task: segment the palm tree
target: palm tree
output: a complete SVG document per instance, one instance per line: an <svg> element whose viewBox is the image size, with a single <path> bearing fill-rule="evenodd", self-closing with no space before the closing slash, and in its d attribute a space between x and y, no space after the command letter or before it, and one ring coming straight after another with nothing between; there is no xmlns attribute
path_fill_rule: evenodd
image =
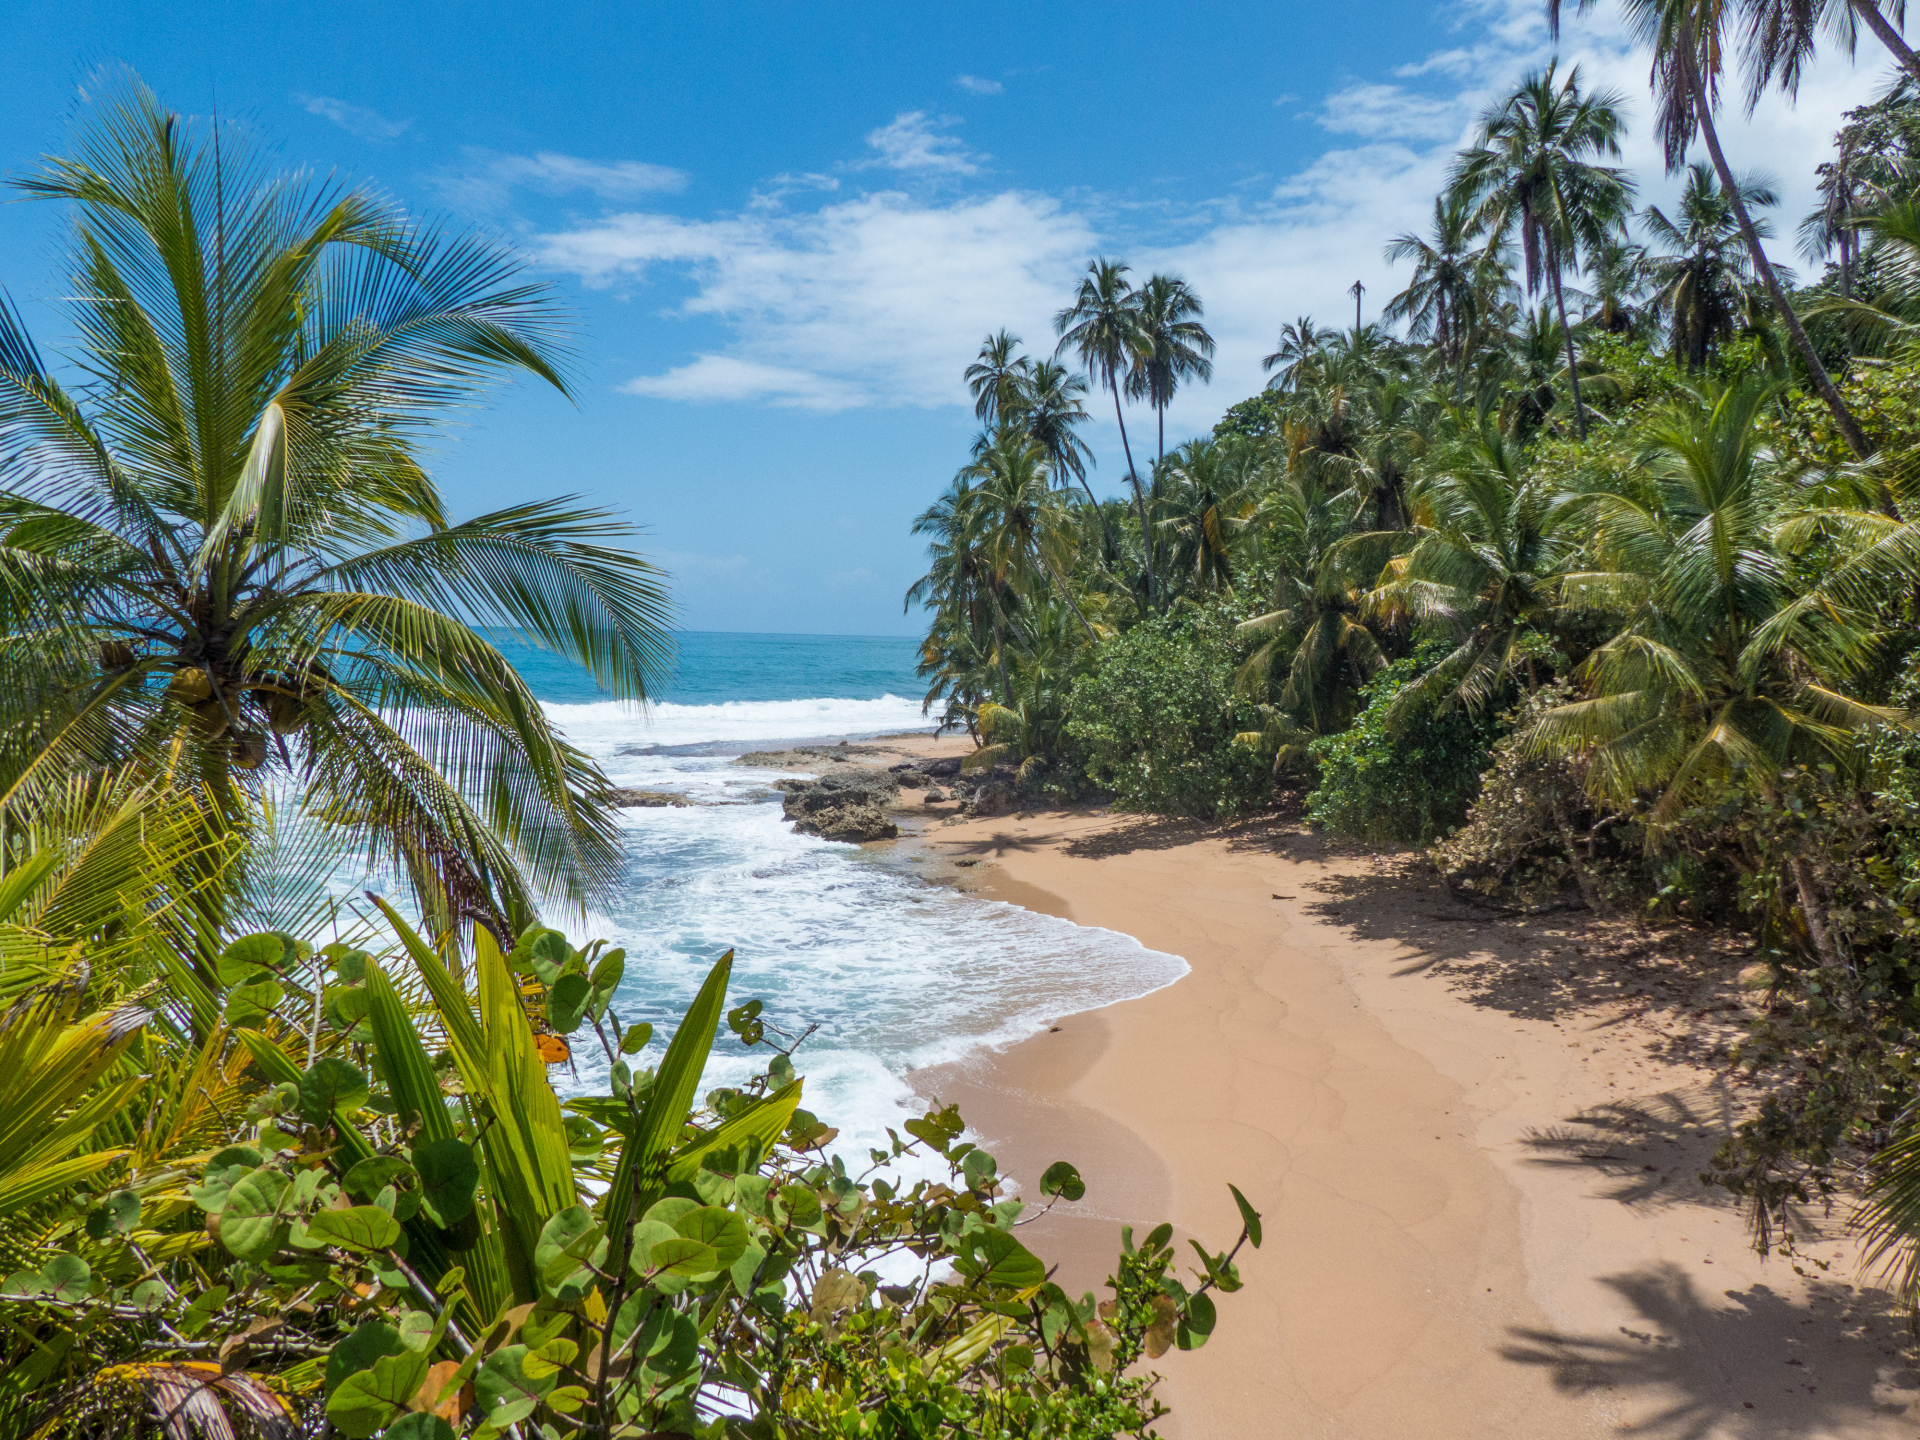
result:
<svg viewBox="0 0 1920 1440"><path fill-rule="evenodd" d="M1117 549L1105 511L1093 493L1086 477L1091 450L1077 430L1088 418L1083 402L1088 383L1050 359L1031 362L1019 376L1008 413L1046 453L1057 484L1066 485L1070 476L1082 486L1090 507L1107 529L1108 550Z"/></svg>
<svg viewBox="0 0 1920 1440"><path fill-rule="evenodd" d="M1407 232L1393 238L1384 251L1388 262L1413 261L1414 272L1406 288L1388 302L1382 316L1389 321L1406 321L1411 339L1431 340L1458 381L1482 286L1478 270L1487 263L1488 252L1471 247L1473 209L1458 194L1444 194L1435 200L1431 238Z"/></svg>
<svg viewBox="0 0 1920 1440"><path fill-rule="evenodd" d="M975 415L987 426L995 425L1016 401L1030 372L1031 362L1027 357L1017 355L1020 339L1003 329L983 340L976 362L967 368L964 378L975 401Z"/></svg>
<svg viewBox="0 0 1920 1440"><path fill-rule="evenodd" d="M1644 329L1644 311L1650 280L1648 257L1643 247L1614 238L1608 240L1588 256L1586 297L1592 307L1582 321L1607 334L1636 335Z"/></svg>
<svg viewBox="0 0 1920 1440"><path fill-rule="evenodd" d="M1262 370L1276 372L1268 387L1289 390L1298 384L1302 369L1333 337L1334 330L1318 328L1310 317L1304 316L1293 322L1282 325L1276 351L1263 358Z"/></svg>
<svg viewBox="0 0 1920 1440"><path fill-rule="evenodd" d="M1457 160L1450 185L1460 201L1472 204L1475 229L1498 238L1518 226L1528 293L1536 293L1544 281L1553 296L1566 341L1568 371L1577 431L1584 439L1586 430L1571 329L1566 316L1562 275L1622 228L1634 186L1623 170L1596 163L1594 157L1619 156L1621 98L1611 92L1582 96L1577 65L1560 81L1553 61L1544 72L1529 74L1505 104L1485 115L1476 145Z"/></svg>
<svg viewBox="0 0 1920 1440"><path fill-rule="evenodd" d="M1593 548L1606 567L1563 577L1566 603L1617 610L1625 623L1582 667L1583 698L1545 713L1531 732L1536 746L1589 757L1588 787L1622 808L1645 790L1659 793L1648 814L1657 831L1712 788L1742 777L1764 795L1774 796L1782 768L1798 761L1845 761L1853 732L1891 718L1888 712L1861 704L1824 681L1839 661L1857 660L1865 639L1844 622L1793 612L1786 555L1776 545L1779 523L1795 497L1791 483L1766 448L1761 422L1777 387L1750 377L1730 386L1704 385L1649 419L1641 475L1616 479L1570 502L1594 522ZM1812 942L1823 964L1837 963L1821 903L1804 860L1790 865ZM1817 642L1808 638L1815 620L1822 621Z"/></svg>
<svg viewBox="0 0 1920 1440"><path fill-rule="evenodd" d="M1048 453L1022 429L1006 425L990 434L960 478L972 486L968 495L976 542L997 586L1003 589L1030 589L1030 576L1049 582L1083 627L1090 642L1097 643L1097 636L1080 610L1066 576L1075 535L1068 500L1072 491L1054 488Z"/></svg>
<svg viewBox="0 0 1920 1440"><path fill-rule="evenodd" d="M1872 0L1744 0L1747 22L1742 48L1749 70L1748 110L1750 114L1767 88L1776 81L1790 95L1796 94L1802 71L1815 53L1815 32L1824 24L1845 55L1853 56L1857 45L1859 22L1864 22L1912 78L1920 79L1920 58L1905 42L1897 27L1904 22L1904 0L1891 0L1891 18Z"/></svg>
<svg viewBox="0 0 1920 1440"><path fill-rule="evenodd" d="M1652 255L1650 267L1657 289L1654 306L1668 317L1670 354L1697 372L1721 341L1733 334L1746 307L1744 298L1753 278L1750 262L1740 242L1738 219L1708 164L1696 163L1688 168L1688 178L1674 220L1652 205L1644 213L1644 223L1653 243L1665 252ZM1776 205L1778 195L1764 183L1750 178L1742 183L1741 198L1749 207ZM1761 221L1759 234L1768 234Z"/></svg>
<svg viewBox="0 0 1920 1440"><path fill-rule="evenodd" d="M1657 130L1663 141L1669 173L1678 172L1695 135L1704 141L1722 190L1728 197L1754 266L1817 392L1832 414L1837 428L1857 459L1872 454L1872 446L1823 365L1768 258L1723 151L1713 117L1722 67L1727 53L1725 29L1731 10L1721 0L1622 0L1629 24L1653 55L1652 82L1658 107ZM1561 0L1548 0L1551 29L1557 37ZM1590 9L1595 0L1575 0L1580 13Z"/></svg>
<svg viewBox="0 0 1920 1440"><path fill-rule="evenodd" d="M1148 401L1155 411L1158 429L1157 461L1165 458L1164 414L1181 381L1190 378L1210 380L1215 342L1199 319L1203 312L1201 300L1180 276L1155 274L1138 290L1139 351L1129 377L1128 394Z"/></svg>
<svg viewBox="0 0 1920 1440"><path fill-rule="evenodd" d="M1054 317L1059 340L1056 355L1071 349L1077 354L1093 383L1105 385L1111 391L1142 534L1149 604L1157 588L1152 563L1150 529L1144 489L1132 459L1121 405L1120 378L1130 374L1144 345L1140 320L1140 296L1125 277L1129 268L1123 263L1100 258L1091 262L1072 303Z"/></svg>
<svg viewBox="0 0 1920 1440"><path fill-rule="evenodd" d="M429 913L443 924L477 918L512 934L543 892L581 902L616 876L620 854L598 766L556 734L525 682L477 626L510 625L584 666L617 698L642 700L669 657L661 578L619 544L632 533L604 512L549 498L455 523L423 463L423 446L453 409L476 400L491 382L525 372L561 390L561 319L545 289L519 278L517 263L485 241L424 229L366 192L269 172L232 129L186 123L132 76L97 99L72 157L51 161L20 189L74 206L72 301L80 335L70 390L42 360L16 312L0 315L0 808L29 810L71 775L136 762L195 786L232 823L280 777L294 781L317 820L358 830L378 860L400 862Z"/></svg>
<svg viewBox="0 0 1920 1440"><path fill-rule="evenodd" d="M987 688L986 675L997 671L1003 704L1011 694L1004 647L1006 597L983 545L980 508L975 504L971 478L964 471L953 480L944 494L915 520L911 533L928 537L929 570L906 591L903 609L931 606L934 617L920 667L921 676L935 676L925 704L949 694L958 694L969 717Z"/></svg>
<svg viewBox="0 0 1920 1440"><path fill-rule="evenodd" d="M1179 583L1176 578L1184 575L1186 594L1232 591L1237 551L1265 469L1258 447L1234 437L1219 439L1205 437L1186 442L1155 470L1156 509L1163 517L1156 526L1173 540L1167 578L1170 592Z"/></svg>

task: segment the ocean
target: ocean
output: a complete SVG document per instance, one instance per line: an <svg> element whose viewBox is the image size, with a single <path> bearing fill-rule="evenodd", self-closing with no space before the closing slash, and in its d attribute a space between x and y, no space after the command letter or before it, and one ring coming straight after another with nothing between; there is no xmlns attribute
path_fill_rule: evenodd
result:
<svg viewBox="0 0 1920 1440"><path fill-rule="evenodd" d="M645 709L605 700L588 674L545 653L497 636L569 740L596 756L617 785L684 792L695 806L620 811L628 858L616 895L574 938L605 938L627 949L625 981L614 1005L624 1022L651 1021L657 1040L646 1061L654 1062L714 961L730 947L735 954L730 1004L761 999L766 1019L792 1035L813 1029L794 1061L806 1081L804 1106L841 1131L833 1147L855 1168L920 1108L905 1079L909 1071L1022 1039L1059 1016L1147 993L1187 973L1182 959L1148 950L1130 937L962 894L920 878L906 845L850 846L793 834L768 783L782 773L731 765L734 754L796 740L835 740L934 728L920 710L915 641L903 638L682 633L672 685ZM722 1029L705 1084L735 1084L764 1069L772 1054L764 1045L748 1050ZM579 1047L580 1085L600 1084L605 1062Z"/></svg>

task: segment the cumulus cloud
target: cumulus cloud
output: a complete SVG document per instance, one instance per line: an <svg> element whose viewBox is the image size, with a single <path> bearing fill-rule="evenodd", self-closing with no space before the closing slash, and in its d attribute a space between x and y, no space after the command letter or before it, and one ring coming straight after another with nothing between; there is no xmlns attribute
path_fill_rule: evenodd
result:
<svg viewBox="0 0 1920 1440"><path fill-rule="evenodd" d="M432 183L449 203L466 210L497 210L506 207L514 190L525 189L549 195L585 191L610 201L631 200L650 193L676 192L686 187L686 173L669 167L633 160L597 161L546 151L528 155L502 154L469 147L465 153L465 164L432 177Z"/></svg>
<svg viewBox="0 0 1920 1440"><path fill-rule="evenodd" d="M1338 139L1327 152L1256 197L1238 193L1196 205L1181 223L1156 212L1154 238L1128 232L1126 208L981 185L934 197L898 192L813 195L791 212L772 202L733 216L693 219L636 209L539 237L544 262L597 286L637 290L665 281L689 290L668 313L719 323L724 336L682 365L628 382L629 392L663 399L757 403L822 411L886 405L965 406L961 374L987 331L1006 325L1042 354L1052 349L1051 317L1091 255L1125 255L1137 274L1176 269L1197 287L1219 347L1212 386L1183 390L1168 418L1170 431L1205 429L1226 404L1259 388L1279 324L1304 313L1332 322L1353 314L1347 286L1364 282L1368 319L1405 283L1380 253L1396 232L1425 229L1452 156L1480 112L1548 56L1535 4L1485 5L1481 32L1431 58L1423 74L1343 84L1312 113ZM1841 60L1824 59L1805 80L1797 107L1771 102L1751 121L1729 112L1722 133L1735 169L1764 168L1782 181L1775 230L1784 235L1811 201L1812 167L1827 149L1840 112L1869 92L1871 81ZM1617 16L1601 14L1568 26L1560 47L1563 66L1580 63L1586 86L1620 90L1632 121L1624 162L1642 179L1642 202L1669 203L1679 187L1664 175L1645 90L1646 61L1629 46ZM906 169L976 174L974 160L918 110L869 136L870 148Z"/></svg>
<svg viewBox="0 0 1920 1440"><path fill-rule="evenodd" d="M963 74L956 77L955 84L972 93L982 95L996 95L1004 92L1004 86L1001 82L968 74Z"/></svg>
<svg viewBox="0 0 1920 1440"><path fill-rule="evenodd" d="M950 117L930 118L923 110L901 113L892 122L869 133L865 141L874 154L855 168L883 167L896 170L934 172L960 176L976 174L979 168L975 158L957 138L942 132L958 122Z"/></svg>
<svg viewBox="0 0 1920 1440"><path fill-rule="evenodd" d="M410 129L411 120L392 121L371 109L351 104L333 97L296 94L293 100L309 113L325 119L358 138L376 143L393 141Z"/></svg>

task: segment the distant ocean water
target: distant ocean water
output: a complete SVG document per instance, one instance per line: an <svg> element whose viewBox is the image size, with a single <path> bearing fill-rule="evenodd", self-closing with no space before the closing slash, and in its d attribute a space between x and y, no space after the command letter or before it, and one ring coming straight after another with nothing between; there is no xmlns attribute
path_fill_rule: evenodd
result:
<svg viewBox="0 0 1920 1440"><path fill-rule="evenodd" d="M680 635L678 668L670 686L646 709L607 701L585 672L503 635L497 636L568 738L598 758L617 785L684 792L700 805L620 811L628 861L616 896L585 928L627 948L626 980L614 1005L624 1021L650 1020L662 1045L716 958L735 950L731 1004L759 997L769 1020L792 1032L818 1026L795 1060L807 1081L805 1106L842 1131L834 1147L854 1163L917 1110L904 1076L910 1070L1023 1038L1055 1017L1147 993L1184 975L1186 964L1115 932L1080 926L926 882L894 847L852 847L793 834L768 783L780 773L732 765L729 757L766 742L859 737L934 727L920 712L915 641L899 638L693 633ZM765 1067L771 1051L745 1049L723 1030L705 1084L735 1084ZM581 1081L598 1081L603 1064L581 1046Z"/></svg>

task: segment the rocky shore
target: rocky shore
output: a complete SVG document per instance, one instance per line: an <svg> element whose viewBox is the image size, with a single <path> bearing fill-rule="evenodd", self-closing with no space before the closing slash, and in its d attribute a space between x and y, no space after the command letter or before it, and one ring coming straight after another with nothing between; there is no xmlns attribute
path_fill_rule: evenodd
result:
<svg viewBox="0 0 1920 1440"><path fill-rule="evenodd" d="M910 758L882 767L878 762L900 753L883 745L855 745L844 743L749 753L738 758L741 765L819 772L815 779L785 778L773 783L784 795L783 810L798 832L849 843L896 838L901 831L892 814L911 803L923 813L954 819L1004 815L1022 808L1023 797L1014 772L1005 767L989 767L963 774L961 757Z"/></svg>

